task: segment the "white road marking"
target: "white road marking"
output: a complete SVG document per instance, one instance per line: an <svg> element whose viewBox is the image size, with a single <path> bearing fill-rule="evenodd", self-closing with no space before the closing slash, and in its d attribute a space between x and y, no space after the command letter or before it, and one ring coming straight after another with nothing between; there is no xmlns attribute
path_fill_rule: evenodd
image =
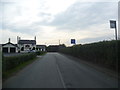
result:
<svg viewBox="0 0 120 90"><path fill-rule="evenodd" d="M57 70L59 75L64 88L66 88L65 83L64 81L61 73L57 63L57 59L55 55L56 63Z"/></svg>

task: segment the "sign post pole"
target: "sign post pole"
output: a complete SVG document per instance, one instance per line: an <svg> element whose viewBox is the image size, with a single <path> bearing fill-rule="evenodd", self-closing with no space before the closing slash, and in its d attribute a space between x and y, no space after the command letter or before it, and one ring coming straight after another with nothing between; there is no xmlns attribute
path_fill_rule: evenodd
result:
<svg viewBox="0 0 120 90"><path fill-rule="evenodd" d="M116 45L115 49L116 53L116 72L118 78L118 43L117 39L118 41L117 36L117 28L116 21L114 20L110 20L110 28L115 28L115 33Z"/></svg>
<svg viewBox="0 0 120 90"><path fill-rule="evenodd" d="M75 45L76 44L76 40L75 39L71 39L71 44ZM73 45L72 48L72 55L74 55Z"/></svg>
<svg viewBox="0 0 120 90"><path fill-rule="evenodd" d="M115 38L117 41L117 30L116 21L114 20L110 20L110 28L115 28Z"/></svg>

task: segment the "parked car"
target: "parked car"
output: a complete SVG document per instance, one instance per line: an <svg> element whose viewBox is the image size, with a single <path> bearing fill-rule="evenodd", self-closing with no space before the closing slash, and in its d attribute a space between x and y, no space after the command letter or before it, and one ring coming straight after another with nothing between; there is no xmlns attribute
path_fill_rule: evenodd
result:
<svg viewBox="0 0 120 90"><path fill-rule="evenodd" d="M28 53L32 52L36 52L36 50L29 50Z"/></svg>

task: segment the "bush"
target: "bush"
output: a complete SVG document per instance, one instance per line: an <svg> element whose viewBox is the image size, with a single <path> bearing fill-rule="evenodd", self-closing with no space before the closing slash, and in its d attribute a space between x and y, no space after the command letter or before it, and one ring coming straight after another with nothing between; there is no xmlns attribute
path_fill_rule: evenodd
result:
<svg viewBox="0 0 120 90"><path fill-rule="evenodd" d="M46 51L37 51L36 54L38 55L42 55L46 53Z"/></svg>
<svg viewBox="0 0 120 90"><path fill-rule="evenodd" d="M85 60L101 65L105 67L110 68L115 70L116 68L116 66L118 62L117 63L116 59L119 55L117 56L116 54L116 50L119 48L117 46L117 49L116 49L116 41L112 40L114 41L105 41L94 43L82 45L73 45L75 46L60 49L60 52L71 55L77 57L78 57ZM118 45L120 48L120 39L118 42ZM117 53L119 54L119 52Z"/></svg>
<svg viewBox="0 0 120 90"><path fill-rule="evenodd" d="M20 64L26 62L26 61L34 59L36 57L36 53L29 53L25 54L16 56L6 57L3 58L2 62L2 66L3 72L11 69L14 68Z"/></svg>

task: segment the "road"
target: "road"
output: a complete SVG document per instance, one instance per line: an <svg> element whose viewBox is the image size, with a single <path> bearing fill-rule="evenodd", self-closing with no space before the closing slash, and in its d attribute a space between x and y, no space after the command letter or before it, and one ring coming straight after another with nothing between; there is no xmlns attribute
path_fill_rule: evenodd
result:
<svg viewBox="0 0 120 90"><path fill-rule="evenodd" d="M71 59L64 55L57 53L48 53L42 57L40 57L34 62L23 69L15 75L10 78L3 83L3 88L117 88L118 86L117 79L116 79L105 74L89 66L82 63L79 63L74 60Z"/></svg>

